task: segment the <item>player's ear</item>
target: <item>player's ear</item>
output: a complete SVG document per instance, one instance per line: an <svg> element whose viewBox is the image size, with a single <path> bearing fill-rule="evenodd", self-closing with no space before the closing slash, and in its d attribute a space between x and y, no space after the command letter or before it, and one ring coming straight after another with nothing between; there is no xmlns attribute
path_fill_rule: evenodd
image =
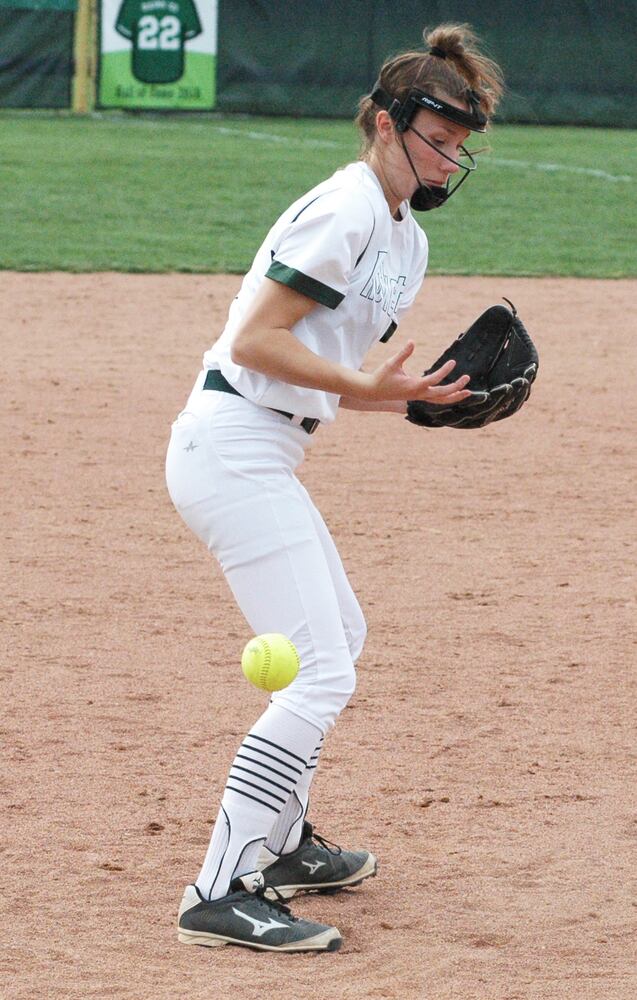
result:
<svg viewBox="0 0 637 1000"><path fill-rule="evenodd" d="M387 143L393 140L394 134L394 123L390 116L386 110L379 110L375 120L377 133L382 142Z"/></svg>

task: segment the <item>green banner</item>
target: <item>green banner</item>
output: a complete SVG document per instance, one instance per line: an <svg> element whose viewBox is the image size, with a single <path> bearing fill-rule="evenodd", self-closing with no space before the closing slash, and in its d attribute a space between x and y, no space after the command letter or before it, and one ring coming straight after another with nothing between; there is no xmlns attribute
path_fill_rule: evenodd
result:
<svg viewBox="0 0 637 1000"><path fill-rule="evenodd" d="M182 110L211 110L215 105L217 18L216 0L101 0L99 33L100 49L97 102L101 108L114 108Z"/></svg>

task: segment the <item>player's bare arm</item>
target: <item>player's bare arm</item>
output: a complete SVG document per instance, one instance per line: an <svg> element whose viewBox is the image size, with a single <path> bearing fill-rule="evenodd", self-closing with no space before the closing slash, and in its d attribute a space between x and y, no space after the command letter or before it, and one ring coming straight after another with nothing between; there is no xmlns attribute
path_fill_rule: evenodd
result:
<svg viewBox="0 0 637 1000"><path fill-rule="evenodd" d="M344 409L368 412L393 412L405 416L407 412L407 402L404 400L385 400L381 401L363 400L352 397L341 396L339 402L339 406Z"/></svg>
<svg viewBox="0 0 637 1000"><path fill-rule="evenodd" d="M300 386L329 392L350 398L373 402L420 400L455 403L471 395L465 388L469 380L468 376L461 376L455 381L444 386L439 384L453 369L455 363L449 362L428 376L411 376L404 371L403 364L413 352L415 344L411 341L371 373L355 371L318 356L293 335L292 328L318 306L315 301L291 288L266 278L236 333L232 348L233 362L281 381Z"/></svg>

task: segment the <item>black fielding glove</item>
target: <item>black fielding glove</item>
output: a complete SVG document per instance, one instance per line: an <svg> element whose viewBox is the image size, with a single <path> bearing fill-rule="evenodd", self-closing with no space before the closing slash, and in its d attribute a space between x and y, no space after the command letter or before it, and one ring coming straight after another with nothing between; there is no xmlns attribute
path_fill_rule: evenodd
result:
<svg viewBox="0 0 637 1000"><path fill-rule="evenodd" d="M469 388L473 395L458 403L446 405L417 400L408 402L406 419L419 426L432 427L477 428L510 416L519 410L529 397L532 384L536 377L539 364L538 352L512 304L511 309L498 305L489 308L463 333L450 346L424 374L429 374L451 359L456 361L455 369L439 384L449 384L465 373L470 376Z"/></svg>

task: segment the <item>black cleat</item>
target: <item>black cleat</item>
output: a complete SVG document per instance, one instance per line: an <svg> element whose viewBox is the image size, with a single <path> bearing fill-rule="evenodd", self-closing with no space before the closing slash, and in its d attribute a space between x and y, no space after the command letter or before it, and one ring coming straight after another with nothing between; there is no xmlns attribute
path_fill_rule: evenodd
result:
<svg viewBox="0 0 637 1000"><path fill-rule="evenodd" d="M314 833L312 825L305 820L300 845L293 853L282 855L262 870L265 881L265 894L268 899L282 898L286 900L290 899L298 892L314 891L328 893L358 885L366 878L377 875L377 858L367 851L352 851L344 850Z"/></svg>
<svg viewBox="0 0 637 1000"><path fill-rule="evenodd" d="M337 951L342 943L342 937L336 928L293 917L288 907L279 902L272 902L265 898L263 878L260 873L254 873L233 880L230 894L212 901L205 900L195 885L186 886L179 910L178 923L178 940L182 943L214 947L232 944L245 946L259 950L292 952L315 951Z"/></svg>

